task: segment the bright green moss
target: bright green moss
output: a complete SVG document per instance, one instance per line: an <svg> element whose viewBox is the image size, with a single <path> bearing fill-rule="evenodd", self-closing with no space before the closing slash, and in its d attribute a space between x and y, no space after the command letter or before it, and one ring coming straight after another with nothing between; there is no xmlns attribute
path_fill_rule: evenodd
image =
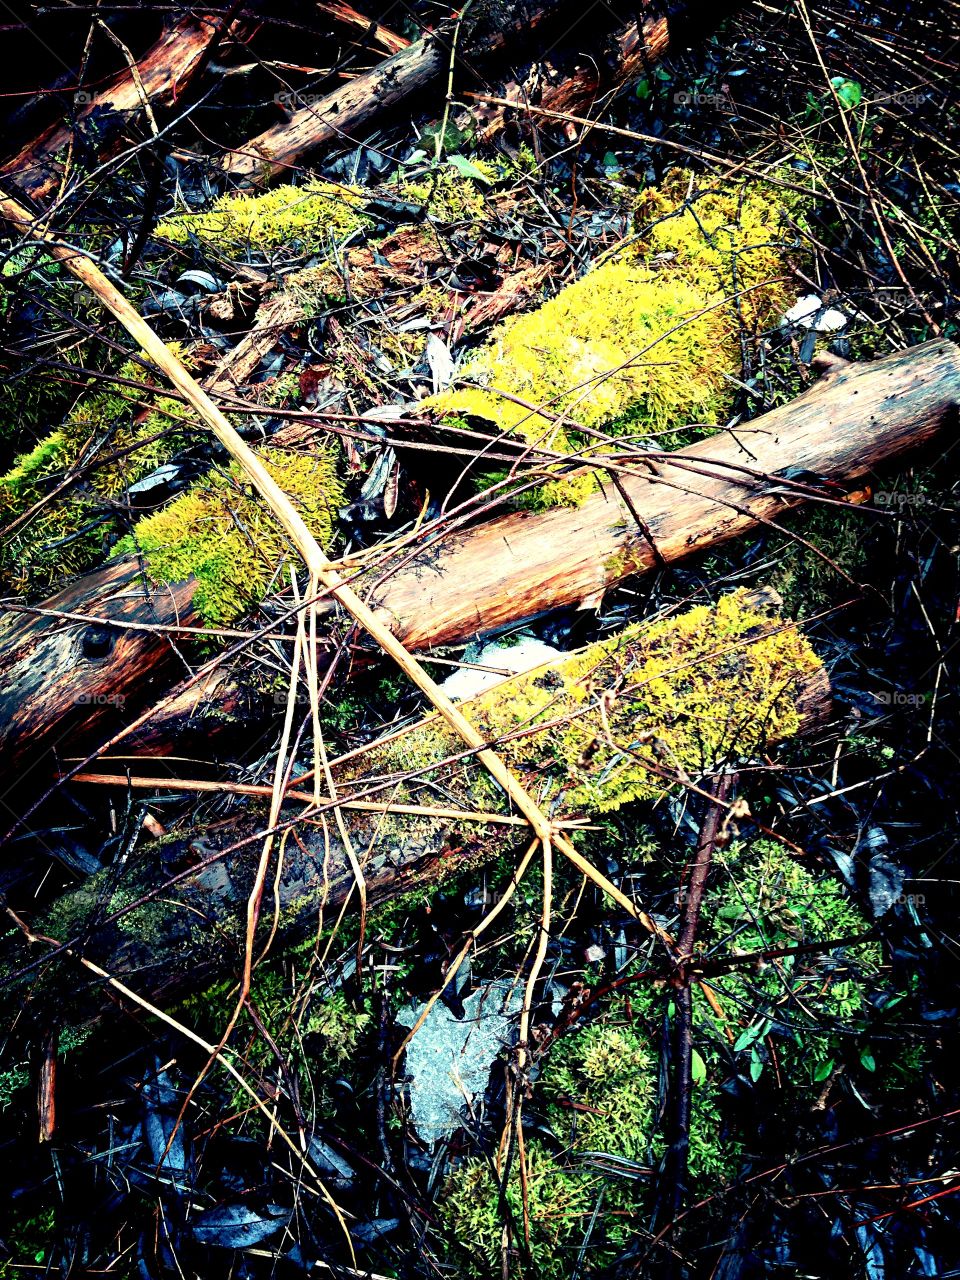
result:
<svg viewBox="0 0 960 1280"><path fill-rule="evenodd" d="M118 547L118 551L139 550L145 558L147 570L153 580L166 583L181 582L195 576L199 584L193 604L203 618L212 624L230 622L266 592L267 587L293 555L289 540L263 500L243 483L241 470L234 464L228 469L218 468L162 510L137 522L133 535ZM268 448L261 455L274 478L292 500L320 543L330 545L336 511L342 502L342 491L330 453L308 455Z"/></svg>
<svg viewBox="0 0 960 1280"><path fill-rule="evenodd" d="M655 1127L657 1067L656 1047L632 1026L597 1022L560 1041L549 1060L549 1068L544 1078L544 1092L549 1102L548 1115L555 1133L564 1140L570 1136L574 1150L614 1154L642 1163L648 1158Z"/></svg>
<svg viewBox="0 0 960 1280"><path fill-rule="evenodd" d="M422 207L424 216L443 223L477 219L483 211L483 195L476 183L449 168L415 181L400 181L373 192L315 179L301 186L283 185L258 194L232 193L222 196L208 211L176 213L159 224L155 234L171 243L186 244L192 236L210 248L237 253L289 249L301 254L321 252L358 231L374 231L378 225L377 217L364 211L373 198Z"/></svg>
<svg viewBox="0 0 960 1280"><path fill-rule="evenodd" d="M649 1216L655 1175L667 1150L660 1083L663 1029L673 1016L673 993L666 984L650 979L594 1008L592 1019L560 1037L542 1060L532 1103L545 1118L560 1147L550 1154L535 1141L527 1143L537 1184L537 1213L531 1214L533 1267L523 1275L567 1276L602 1193L603 1207L594 1224L583 1275L603 1274ZM699 986L693 987L694 1045L700 1064L692 1094L688 1170L694 1194L706 1196L739 1175L743 1155L753 1144L750 1111L729 1106L723 1086L735 1071L760 1081L772 1042L778 1055L777 1102L784 1126L807 1110L811 1091L823 1088L816 1067L832 1058L855 1063L858 1038L867 1029L880 974L878 944L868 943L852 948L826 947L824 951L733 971L710 980L726 1019L719 1022ZM867 924L838 881L811 872L776 841L761 839L748 846L738 841L717 854L703 909L700 946L718 955L834 939L866 932ZM490 1275L501 1242L497 1191L488 1162L473 1157L450 1174L442 1202L443 1223L458 1242L482 1241L482 1256L467 1258L470 1276ZM732 1065L727 1031L738 1037L755 1022L768 1025L762 1036L738 1049Z"/></svg>
<svg viewBox="0 0 960 1280"><path fill-rule="evenodd" d="M737 1011L751 1010L754 1024L769 1018L769 1033L777 1047L781 1068L785 1064L798 1083L810 1083L819 1064L848 1056L856 1036L869 1025L869 990L878 983L882 956L879 942L864 942L853 947L776 960L757 969L737 970L710 980L722 1003ZM869 924L838 881L824 875L816 876L777 841L757 840L747 851L738 843L716 855L716 896L724 903L709 914L709 938L726 941L729 948L745 952L859 936L869 931ZM751 1043L742 1050L748 1057L758 1052Z"/></svg>
<svg viewBox="0 0 960 1280"><path fill-rule="evenodd" d="M531 1140L526 1146L526 1214L530 1232L530 1267L522 1266L517 1274L549 1280L559 1280L570 1275L577 1253L576 1229L581 1227L592 1206L590 1188L583 1178L569 1173L540 1143ZM441 1208L442 1220L452 1235L466 1249L461 1258L468 1276L486 1277L499 1274L502 1238L502 1220L498 1212L499 1190L490 1162L477 1158L466 1161L449 1180ZM522 1239L524 1216L524 1196L518 1163L515 1159L504 1197L515 1229Z"/></svg>
<svg viewBox="0 0 960 1280"><path fill-rule="evenodd" d="M570 812L612 810L632 800L657 798L669 786L649 763L673 776L680 767L696 777L732 755L750 756L765 742L791 737L801 724L793 694L798 682L821 666L803 635L790 625L772 629L769 617L748 603L743 591L722 596L715 606L700 606L676 617L631 627L616 637L487 691L466 705L469 718L492 741L520 732L497 747L502 757L522 771L535 769L541 800ZM387 753L398 768L414 768L459 751L448 730L429 727L400 739ZM603 692L602 712L597 693Z"/></svg>
<svg viewBox="0 0 960 1280"><path fill-rule="evenodd" d="M354 188L339 184L315 180L298 187L283 185L258 194L232 193L223 196L207 211L177 213L159 224L155 234L175 244L186 244L192 236L210 248L234 252L255 252L292 247L302 253L317 252L359 230L373 228L375 220L362 212L367 195Z"/></svg>
<svg viewBox="0 0 960 1280"><path fill-rule="evenodd" d="M686 200L686 179L674 174L661 189L644 195L639 218L651 225L638 244L632 241L535 311L506 320L462 369L461 385L424 402L439 414L467 414L554 450L568 453L589 445L590 439L565 420L634 437L657 435L693 423L716 424L733 400L729 374L739 367L739 337L742 327L751 332L771 318L785 298L785 204L757 186L734 182ZM542 497L545 502L578 502L584 494L560 480Z"/></svg>
<svg viewBox="0 0 960 1280"><path fill-rule="evenodd" d="M147 394L117 383L96 384L69 413L61 428L47 436L29 452L17 458L12 468L0 478L0 527L11 523L49 495L75 471L84 473L81 480L50 500L5 539L0 557L0 579L10 592L30 595L93 566L103 555L119 524L113 505L131 485L182 449L189 439L189 416L183 404L169 396L158 397L144 416L142 406ZM142 365L131 360L121 367L119 377L138 383L153 381ZM125 455L98 467L97 460L118 453ZM178 346L173 352L184 358Z"/></svg>

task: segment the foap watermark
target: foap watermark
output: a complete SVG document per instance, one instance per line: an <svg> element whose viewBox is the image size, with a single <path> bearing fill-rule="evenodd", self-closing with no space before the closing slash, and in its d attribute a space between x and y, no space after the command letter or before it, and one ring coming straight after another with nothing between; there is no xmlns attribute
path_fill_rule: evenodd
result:
<svg viewBox="0 0 960 1280"><path fill-rule="evenodd" d="M681 90L674 93L673 98L674 103L681 106L710 106L715 107L728 106L730 102L729 98L724 93L708 93L695 90Z"/></svg>
<svg viewBox="0 0 960 1280"><path fill-rule="evenodd" d="M273 98L274 104L289 112L293 112L300 109L316 107L324 101L326 95L318 93L307 93L299 91L289 90L276 93Z"/></svg>
<svg viewBox="0 0 960 1280"><path fill-rule="evenodd" d="M871 695L881 706L899 708L913 708L917 709L927 704L931 698L931 693L915 693L897 689L890 691L874 691Z"/></svg>
<svg viewBox="0 0 960 1280"><path fill-rule="evenodd" d="M81 706L112 706L121 711L125 705L126 699L125 695L118 693L96 693L78 693L74 700L75 704Z"/></svg>
<svg viewBox="0 0 960 1280"><path fill-rule="evenodd" d="M75 106L81 106L90 105L94 100L94 95L90 90L80 89L73 94L73 102Z"/></svg>
<svg viewBox="0 0 960 1280"><path fill-rule="evenodd" d="M871 105L882 105L914 107L934 102L933 97L928 93L916 91L901 91L883 95L871 98Z"/></svg>
<svg viewBox="0 0 960 1280"><path fill-rule="evenodd" d="M874 497L875 503L880 506L896 508L923 507L939 505L936 499L927 494L879 490L875 492Z"/></svg>

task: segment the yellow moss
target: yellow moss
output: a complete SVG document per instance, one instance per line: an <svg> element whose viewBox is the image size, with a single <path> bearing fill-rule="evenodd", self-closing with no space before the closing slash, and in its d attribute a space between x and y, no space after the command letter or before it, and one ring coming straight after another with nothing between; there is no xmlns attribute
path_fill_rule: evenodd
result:
<svg viewBox="0 0 960 1280"><path fill-rule="evenodd" d="M244 482L238 466L218 468L162 510L137 522L132 538L120 545L120 551L141 550L150 576L158 582L182 582L193 576L199 581L194 603L200 615L213 624L232 621L265 592L270 581L280 572L293 553L288 538L261 498ZM264 449L261 456L276 481L292 499L318 541L329 546L336 510L344 500L331 453L307 455L276 449Z"/></svg>
<svg viewBox="0 0 960 1280"><path fill-rule="evenodd" d="M801 723L794 696L798 682L821 667L806 638L790 624L777 626L740 591L677 617L632 627L615 637L486 691L466 705L465 713L519 772L535 780L542 802L567 812L613 810L632 800L661 796L679 769L697 777L729 759L748 757L770 742L793 736ZM398 771L421 768L463 750L447 729L429 725L387 747L381 764ZM468 782L472 801L496 802L497 793L481 771Z"/></svg>
<svg viewBox="0 0 960 1280"><path fill-rule="evenodd" d="M313 252L364 227L373 227L374 219L363 214L363 205L368 197L358 189L339 184L315 180L298 187L283 185L259 194L232 193L219 198L208 211L179 213L158 224L156 235L173 243L185 244L192 235L203 244L232 251L272 249L295 245L301 252Z"/></svg>
<svg viewBox="0 0 960 1280"><path fill-rule="evenodd" d="M291 247L300 253L318 252L360 230L374 231L379 218L364 211L372 199L422 206L424 215L435 221L447 223L479 218L484 208L483 194L475 182L450 169L417 181L400 181L373 192L350 186L314 179L300 186L283 185L258 194L232 193L220 197L209 210L180 212L158 224L156 236L175 244L186 244L192 236L207 246L235 252L272 250Z"/></svg>
<svg viewBox="0 0 960 1280"><path fill-rule="evenodd" d="M475 386L459 386L423 402L439 414L468 414L564 453L577 449L589 441L564 419L617 434L653 435L693 423L716 424L732 400L731 383L724 375L738 368L740 324L751 330L772 317L784 299L784 203L756 186L734 182L686 201L686 178L675 174L659 189L643 196L638 220L653 224L638 243L629 242L537 310L505 321L461 372ZM552 500L575 501L578 495L560 485Z"/></svg>
<svg viewBox="0 0 960 1280"><path fill-rule="evenodd" d="M182 403L166 395L155 399L149 412L141 416L148 394L118 383L98 383L76 405L61 426L16 460L14 466L0 478L0 526L11 523L53 492L72 470L89 468L81 482L49 501L4 542L0 564L0 582L19 595L47 589L55 582L88 569L98 561L118 525L111 505L131 486L187 444L188 413ZM147 369L133 359L122 366L118 376L139 385L154 381ZM119 453L124 455L98 468L96 460ZM179 344L171 344L172 353L189 364Z"/></svg>

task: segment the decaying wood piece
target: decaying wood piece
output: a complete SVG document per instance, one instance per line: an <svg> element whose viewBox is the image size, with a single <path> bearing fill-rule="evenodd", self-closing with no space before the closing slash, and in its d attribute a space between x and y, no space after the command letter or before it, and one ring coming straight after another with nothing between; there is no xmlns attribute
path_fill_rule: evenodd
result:
<svg viewBox="0 0 960 1280"><path fill-rule="evenodd" d="M598 97L627 87L640 79L671 50L676 50L716 27L723 17L740 6L737 0L716 0L715 4L695 3L668 7L648 5L649 14L622 27L612 33L586 56L574 60L574 65L555 70L535 61L528 76L505 87L494 96L509 100L522 110L524 103L533 102L541 108L559 112L580 113L588 110ZM475 116L480 123L479 136L488 143L507 128L512 114L510 108L500 105L483 108L483 97L479 96Z"/></svg>
<svg viewBox="0 0 960 1280"><path fill-rule="evenodd" d="M764 479L790 466L836 482L851 482L955 425L960 398L960 355L950 342L939 340L869 363L838 367L792 403L678 453L648 455L651 461L620 476L621 490L610 484L580 507L511 514L433 542L373 589L371 601L382 621L411 649L454 643L558 607L594 603L619 580L658 565L657 556L633 513L640 514L664 561L669 563L730 539L808 499L810 490ZM15 768L59 744L113 731L148 703L149 694L183 671L174 643L161 629L172 621L167 599L174 596L180 625L200 625L191 608L192 583L173 588L136 586L133 567L110 565L44 602L45 616L9 616L0 628L0 747ZM181 693L136 739L140 749L163 754L192 726L210 732L244 706L242 688L225 676ZM147 630L121 630L55 616L58 612L105 620L136 618ZM118 597L118 580L136 596ZM214 710L215 720L203 721L204 709Z"/></svg>
<svg viewBox="0 0 960 1280"><path fill-rule="evenodd" d="M86 121L96 121L98 146L102 146L109 135L122 128L129 118L144 111L144 97L152 108L167 105L177 99L205 60L205 54L222 25L222 16L200 12L175 21L138 62L136 77L128 67L117 73L105 87L95 93L77 95L72 112L65 119L55 122L5 163L0 170L4 184L16 186L20 193L40 203L54 195L62 180L64 160L77 126Z"/></svg>
<svg viewBox="0 0 960 1280"><path fill-rule="evenodd" d="M465 713L529 789L534 788L556 824L638 800L652 800L685 774L692 778L822 723L830 712L827 672L798 628L748 592L736 592L711 605L648 623L507 681L462 706ZM228 820L188 817L182 842L167 841L162 861L150 844L132 854L127 867L97 874L28 925L47 941L35 943L32 958L21 937L9 933L0 945L0 1007L42 1011L47 1020L57 1004L69 1019L99 1011L100 993L76 1005L75 970L67 958L10 982L23 965L50 952L50 940L70 944L159 1004L216 976L232 975L242 961L245 910L261 848L267 803L242 799ZM436 716L332 765L336 796L372 905L475 866L528 840L528 828L474 753L465 750L457 734ZM276 946L330 925L358 886L324 787L314 793L311 774L299 773L283 806L276 849L276 913L264 906L263 938L276 927Z"/></svg>
<svg viewBox="0 0 960 1280"><path fill-rule="evenodd" d="M350 31L364 44L379 48L391 56L411 44L409 40L361 13L343 0L317 0L317 8L326 17L330 18Z"/></svg>
<svg viewBox="0 0 960 1280"><path fill-rule="evenodd" d="M470 74L477 62L508 48L514 54L517 40L568 8L570 18L579 15L565 0L538 0L534 3L478 4L469 13L465 32L458 32L455 24L446 25L405 48L381 64L316 102L299 108L288 120L263 132L226 157L223 167L229 176L249 186L263 183L293 167L314 149L333 141L355 143L358 128L449 73L455 42L458 65ZM659 60L679 35L681 44L695 25L710 27L726 10L727 5L708 6L700 0L672 5L625 30L614 41L614 77L640 74L639 68ZM600 70L591 92L589 71L574 77L578 88L559 92L556 100L584 104L602 87L608 87L608 77Z"/></svg>

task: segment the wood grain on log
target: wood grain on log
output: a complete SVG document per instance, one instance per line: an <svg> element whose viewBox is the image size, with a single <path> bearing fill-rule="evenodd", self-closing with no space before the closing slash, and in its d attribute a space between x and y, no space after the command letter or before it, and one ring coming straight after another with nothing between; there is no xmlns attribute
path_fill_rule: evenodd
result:
<svg viewBox="0 0 960 1280"><path fill-rule="evenodd" d="M868 363L842 367L826 376L794 402L672 455L658 454L650 469L620 476L622 488L668 563L724 542L804 501L804 494L781 490L736 468L770 475L792 466L833 481L849 481L872 476L876 468L955 425L960 398L960 354L949 341L938 340ZM374 589L371 598L381 617L409 649L456 643L554 608L595 602L616 582L657 565L657 558L627 503L611 483L580 507L511 514L434 541ZM168 600L174 601L179 625L196 626L192 582L147 591L135 585L135 565L108 565L45 602L46 610L157 624L156 629L118 632L110 652L92 659L84 655L82 638L90 624L20 614L0 624L0 749L16 769L59 744L112 731L146 705L149 693L183 672L173 637L163 633L174 621ZM200 690L186 691L137 740L143 750L166 752L209 700L214 707L239 705L240 689L225 676ZM118 598L118 584L139 594Z"/></svg>

